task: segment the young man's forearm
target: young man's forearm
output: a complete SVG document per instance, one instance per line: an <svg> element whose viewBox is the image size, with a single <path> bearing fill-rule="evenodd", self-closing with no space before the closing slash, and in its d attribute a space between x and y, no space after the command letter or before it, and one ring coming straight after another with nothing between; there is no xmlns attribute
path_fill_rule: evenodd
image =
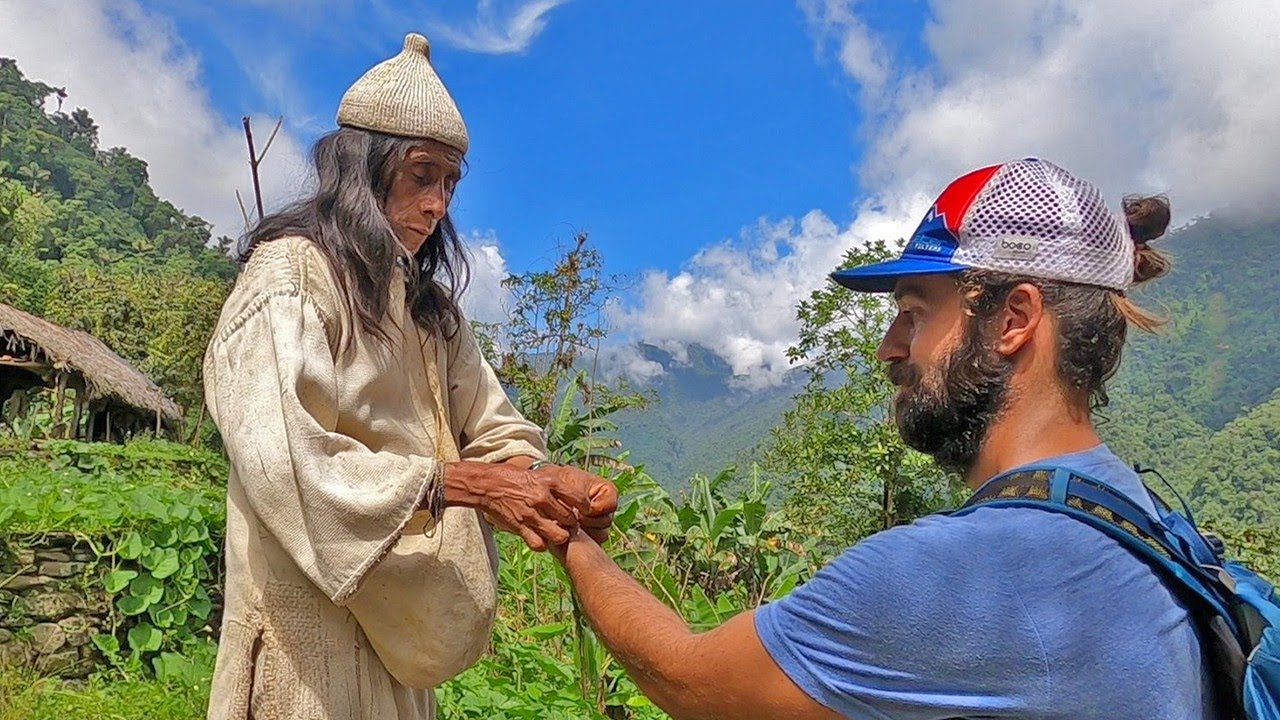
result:
<svg viewBox="0 0 1280 720"><path fill-rule="evenodd" d="M677 720L837 720L840 716L805 693L780 668L764 646L756 630L754 612L744 612L706 633L693 633L683 619L619 568L595 542L577 535L558 555L562 558L586 614L604 643L650 699Z"/></svg>
<svg viewBox="0 0 1280 720"><path fill-rule="evenodd" d="M688 666L697 637L679 615L659 601L629 575L620 569L594 541L579 537L568 544L563 556L563 561L586 614L604 643L624 666L645 695L674 717L688 718L686 700L698 690L689 686Z"/></svg>

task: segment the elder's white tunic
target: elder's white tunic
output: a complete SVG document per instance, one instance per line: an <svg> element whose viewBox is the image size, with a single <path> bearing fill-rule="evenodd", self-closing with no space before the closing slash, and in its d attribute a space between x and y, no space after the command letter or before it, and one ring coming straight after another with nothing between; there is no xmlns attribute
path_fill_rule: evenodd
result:
<svg viewBox="0 0 1280 720"><path fill-rule="evenodd" d="M307 238L284 238L261 245L253 254L225 305L204 360L205 395L230 459L224 617L209 718L382 718L425 719L436 715L431 687L471 665L486 648L495 613L497 560L488 524L472 509L448 508L440 525L431 529L419 508L432 485L441 481L442 463L459 458L495 462L522 455L544 457L543 433L513 409L465 321L452 339L423 333L408 315L402 282L394 282L384 329L392 339L389 345L355 327L326 259ZM345 354L340 343L351 334L353 343Z"/></svg>

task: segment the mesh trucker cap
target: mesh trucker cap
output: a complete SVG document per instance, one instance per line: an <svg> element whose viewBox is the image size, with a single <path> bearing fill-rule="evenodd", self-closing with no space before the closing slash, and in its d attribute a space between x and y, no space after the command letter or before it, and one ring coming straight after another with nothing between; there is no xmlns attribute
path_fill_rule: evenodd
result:
<svg viewBox="0 0 1280 720"><path fill-rule="evenodd" d="M1031 158L978 169L953 181L935 201L898 259L834 272L830 277L844 287L863 292L891 292L898 278L907 275L953 273L972 267L1124 291L1131 283L1134 266L1134 245L1124 219L1110 211L1097 188L1051 163Z"/></svg>

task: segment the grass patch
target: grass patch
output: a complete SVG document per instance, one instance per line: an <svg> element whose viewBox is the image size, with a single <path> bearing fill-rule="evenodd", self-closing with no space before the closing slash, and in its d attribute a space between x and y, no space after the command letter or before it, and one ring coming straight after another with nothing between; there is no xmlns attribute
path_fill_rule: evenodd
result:
<svg viewBox="0 0 1280 720"><path fill-rule="evenodd" d="M208 683L186 684L150 679L131 678L109 673L93 677L83 683L67 683L56 679L42 678L28 669L9 666L0 666L0 720L132 720L138 718L153 720L195 720L205 717L208 698Z"/></svg>

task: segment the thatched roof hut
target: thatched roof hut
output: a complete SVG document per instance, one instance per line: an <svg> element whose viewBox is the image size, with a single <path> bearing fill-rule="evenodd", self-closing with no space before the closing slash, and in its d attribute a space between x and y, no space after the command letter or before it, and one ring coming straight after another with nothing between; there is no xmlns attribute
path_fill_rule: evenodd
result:
<svg viewBox="0 0 1280 720"><path fill-rule="evenodd" d="M38 386L57 387L59 399L54 411L60 418L63 393L68 388L76 390L75 418L67 435L111 440L125 433L145 428L178 433L182 420L181 409L150 379L114 352L97 338L83 331L62 327L0 302L0 402L4 402L15 390ZM82 409L89 413L87 428L80 432L80 417Z"/></svg>

